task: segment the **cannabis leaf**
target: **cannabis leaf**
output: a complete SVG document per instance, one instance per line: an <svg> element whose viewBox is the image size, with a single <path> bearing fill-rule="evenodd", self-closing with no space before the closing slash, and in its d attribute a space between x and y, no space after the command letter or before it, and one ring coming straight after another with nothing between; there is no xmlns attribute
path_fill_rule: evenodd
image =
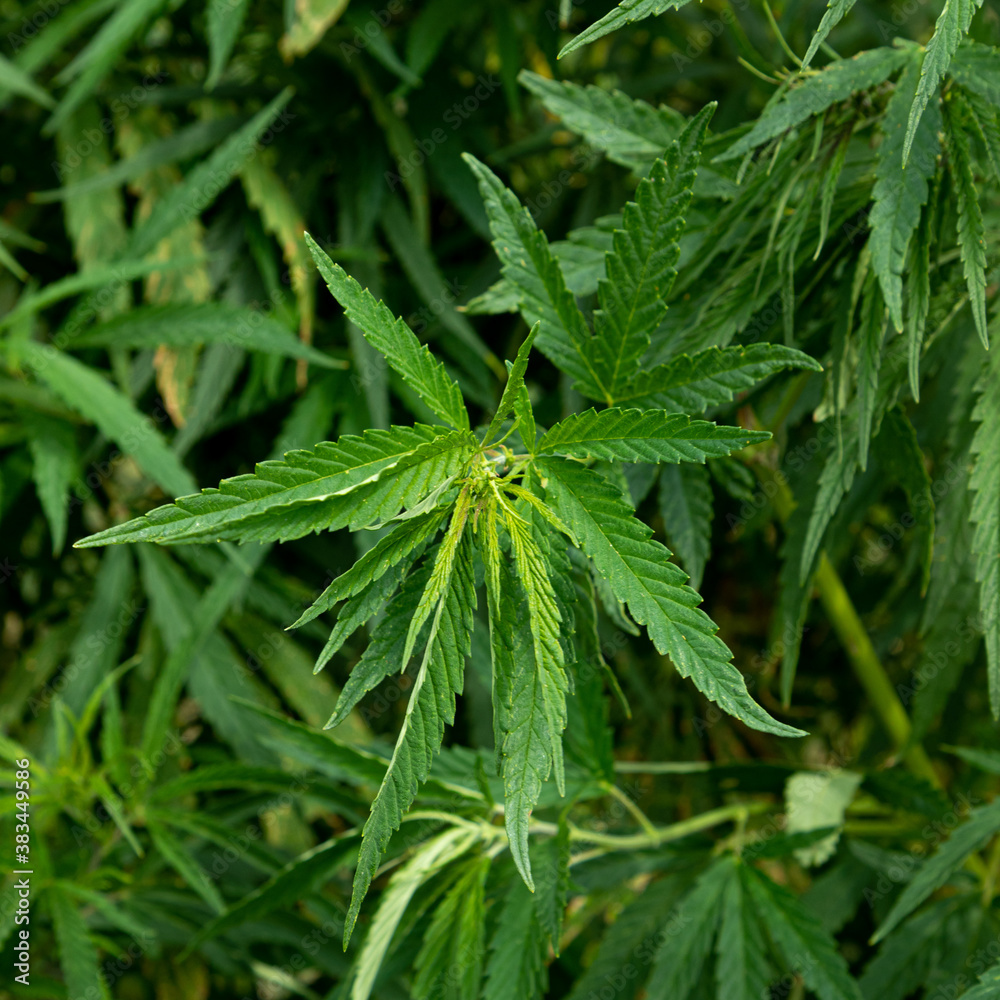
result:
<svg viewBox="0 0 1000 1000"><path fill-rule="evenodd" d="M820 24L813 35L806 53L802 61L801 70L807 69L812 60L832 30L852 9L857 0L829 0L827 7Z"/></svg>
<svg viewBox="0 0 1000 1000"><path fill-rule="evenodd" d="M979 424L972 442L971 451L975 462L969 481L969 488L972 493L971 521L976 525L971 546L976 559L976 578L980 585L979 605L985 634L989 669L989 696L994 717L1000 717L1000 396L997 392L997 381L1000 376L999 352L995 344L988 356L983 373L976 385L978 397L972 417Z"/></svg>
<svg viewBox="0 0 1000 1000"><path fill-rule="evenodd" d="M757 382L783 369L798 368L821 371L822 367L816 360L793 348L770 344L755 344L750 346L712 347L693 355L681 355L651 369L638 371L615 395L614 403L656 408L689 414L702 412L712 406L730 402L738 391L750 388Z"/></svg>
<svg viewBox="0 0 1000 1000"><path fill-rule="evenodd" d="M662 158L655 161L648 177L639 181L634 200L624 206L621 229L615 229L613 250L605 256L607 277L598 284L599 309L594 313L595 337L592 346L593 362L610 401L616 398L618 387L630 378L637 363L649 347L651 334L656 330L667 308L665 300L675 280L680 250L679 241L707 130L715 105L709 104L693 117Z"/></svg>
<svg viewBox="0 0 1000 1000"><path fill-rule="evenodd" d="M585 138L589 144L603 151L610 160L639 172L645 172L679 134L685 124L682 116L666 106L655 108L644 101L637 101L618 91L608 91L596 86L583 87L568 81L553 80L522 69L517 80L540 100L548 111L560 118L567 127Z"/></svg>
<svg viewBox="0 0 1000 1000"><path fill-rule="evenodd" d="M573 51L602 37L628 24L684 6L690 0L623 0L618 5L563 47L557 57L562 58Z"/></svg>
<svg viewBox="0 0 1000 1000"><path fill-rule="evenodd" d="M385 356L389 363L437 415L454 427L464 430L469 429L469 419L458 384L448 375L442 363L433 357L426 345L421 346L415 335L402 319L395 318L383 302L378 301L331 259L307 233L305 239L315 262L335 299L343 306L346 317L360 329L369 343Z"/></svg>
<svg viewBox="0 0 1000 1000"><path fill-rule="evenodd" d="M886 80L906 63L911 55L905 50L884 47L860 53L852 58L832 62L819 72L807 77L800 83L785 92L779 101L770 105L747 133L716 159L720 162L742 156L768 141L797 126L812 116L823 112L834 104L847 99L854 92L868 89Z"/></svg>
<svg viewBox="0 0 1000 1000"><path fill-rule="evenodd" d="M367 431L361 436L344 436L335 443L318 444L313 450L288 452L283 461L258 462L254 473L223 480L218 487L152 510L148 515L98 533L78 543L77 547L144 541L172 544L203 540L270 541L294 539L315 531L364 527L381 517L386 519L422 500L441 480L460 471L475 451L476 441L469 431L419 425Z"/></svg>
<svg viewBox="0 0 1000 1000"><path fill-rule="evenodd" d="M720 427L708 421L692 420L681 414L652 409L647 410L610 408L602 411L591 409L571 416L551 428L537 443L538 454L561 454L614 461L659 463L704 462L706 458L726 455L769 437L768 433L729 427Z"/></svg>
<svg viewBox="0 0 1000 1000"><path fill-rule="evenodd" d="M454 722L455 696L462 688L464 661L470 647L469 639L476 602L471 543L464 531L463 511L468 510L459 505L450 528L458 538L454 547L454 571L450 574L433 611L434 616L422 661L415 677L403 724L385 775L364 828L352 898L345 922L344 936L345 946L355 925L363 898L373 878L393 832L399 827L403 814L416 795L418 785L428 778L432 758L441 744L445 725ZM435 569L442 558L439 552Z"/></svg>
<svg viewBox="0 0 1000 1000"><path fill-rule="evenodd" d="M902 154L905 126L916 89L918 74L918 60L912 58L905 68L890 98L881 128L884 137L879 151L870 222L871 230L870 245L872 265L877 275L895 328L901 331L903 327L902 298L902 275L909 245L928 197L929 182L936 169L941 123L940 110L936 102L929 106L914 134L909 160L904 168Z"/></svg>
<svg viewBox="0 0 1000 1000"><path fill-rule="evenodd" d="M606 393L590 359L589 345L592 335L565 282L561 269L554 259L545 234L539 231L529 213L488 167L467 153L462 156L475 175L489 218L494 247L502 265L504 277L517 289L523 315L530 325L540 324L536 340L539 348L561 368L579 381L581 389L596 398L606 398Z"/></svg>
<svg viewBox="0 0 1000 1000"><path fill-rule="evenodd" d="M670 657L683 677L691 677L702 693L751 727L785 736L802 735L802 731L774 720L749 697L743 677L731 663L732 654L716 635L717 627L698 607L700 596L684 584L685 574L669 561L670 551L651 538L651 530L635 518L618 490L597 473L561 458L539 458L538 467L547 480L546 493L558 515L573 525L584 551L638 623L646 625L656 649Z"/></svg>
<svg viewBox="0 0 1000 1000"><path fill-rule="evenodd" d="M973 16L982 4L982 0L947 0L936 22L933 36L927 44L917 88L908 120L902 155L903 165L907 164L920 120L933 96L937 94L940 83L947 71L962 40L969 30Z"/></svg>

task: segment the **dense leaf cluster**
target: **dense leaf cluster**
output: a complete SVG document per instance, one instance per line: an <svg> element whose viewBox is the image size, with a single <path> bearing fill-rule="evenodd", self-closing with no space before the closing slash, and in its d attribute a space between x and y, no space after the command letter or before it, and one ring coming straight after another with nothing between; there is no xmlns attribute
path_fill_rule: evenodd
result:
<svg viewBox="0 0 1000 1000"><path fill-rule="evenodd" d="M312 1L275 13L212 0L196 15L143 0L79 2L34 31L12 27L13 59L0 55L0 100L17 108L16 129L57 149L60 187L14 200L1 229L0 517L12 538L0 713L9 809L0 820L3 844L28 844L33 873L34 962L30 996L277 996L499 1000L549 996L857 1000L1000 996L998 953L1000 638L1000 363L996 343L997 185L1000 180L1000 55L995 12L949 0L925 32L863 46L867 6L848 0L718 16L702 45L735 67L727 85L655 75L700 24L684 0L625 0L611 10L575 10L433 0L417 12ZM134 116L114 106L133 59L153 76ZM19 934L12 878L0 909L0 942ZM44 236L77 264L31 270ZM609 80L672 100L660 106L605 85ZM373 142L346 142L362 116ZM442 116L458 81L469 93ZM346 94L326 94L332 66Z"/></svg>

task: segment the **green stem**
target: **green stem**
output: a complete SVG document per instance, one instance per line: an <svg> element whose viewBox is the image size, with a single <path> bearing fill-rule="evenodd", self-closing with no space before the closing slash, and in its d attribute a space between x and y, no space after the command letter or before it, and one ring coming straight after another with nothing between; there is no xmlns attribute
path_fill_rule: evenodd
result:
<svg viewBox="0 0 1000 1000"><path fill-rule="evenodd" d="M898 751L902 751L903 759L911 770L939 788L940 783L929 758L920 743L911 743L912 727L908 716L877 654L840 577L825 553L821 553L814 580L822 604L874 709Z"/></svg>
<svg viewBox="0 0 1000 1000"><path fill-rule="evenodd" d="M943 787L922 745L911 742L912 725L889 677L880 661L862 622L839 575L826 554L821 552L813 583L834 629L846 652L855 674L864 688L875 711L908 768L938 788ZM783 475L774 475L770 481L775 485L774 506L780 520L785 523L796 504Z"/></svg>
<svg viewBox="0 0 1000 1000"><path fill-rule="evenodd" d="M657 832L651 821L626 792L610 781L602 781L601 784L609 794L619 802L649 835L656 836Z"/></svg>
<svg viewBox="0 0 1000 1000"><path fill-rule="evenodd" d="M767 811L772 806L765 802L746 802L717 808L665 827L654 828L649 832L619 835L581 829L574 824L569 823L569 840L598 845L607 850L633 850L654 847L706 830L725 822L741 819L751 814ZM555 824L538 822L531 825L530 830L534 833L554 835L559 831Z"/></svg>
<svg viewBox="0 0 1000 1000"><path fill-rule="evenodd" d="M680 774L705 772L711 769L711 763L704 761L660 762L626 761L614 761L614 770L619 773L626 774Z"/></svg>

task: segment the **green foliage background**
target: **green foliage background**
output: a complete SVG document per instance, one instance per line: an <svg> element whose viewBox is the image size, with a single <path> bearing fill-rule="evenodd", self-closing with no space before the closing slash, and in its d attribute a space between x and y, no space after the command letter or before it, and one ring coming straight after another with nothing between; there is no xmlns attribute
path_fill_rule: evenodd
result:
<svg viewBox="0 0 1000 1000"><path fill-rule="evenodd" d="M0 833L4 872L15 869L25 779L30 784L31 985L15 983L16 876L4 876L0 922L6 965L0 995L81 998L1000 998L1000 362L996 358L1000 15L992 3L43 0L0 4ZM398 672L430 565L405 561L355 591L340 579L389 529L308 533L291 527L274 488L290 467L255 463L369 431L369 441L443 441L442 419L512 450L486 450L476 483L491 483L485 458L525 473L508 506L461 493L440 468L378 504L363 528L407 508L430 546L450 503L474 512L479 549L463 546L443 587L452 632L430 666L461 691L439 755L431 726L397 802L371 811L403 725L418 664ZM96 532L172 542L177 528L115 527L224 479L248 476L229 489L273 508L250 526L211 493L193 510L227 509L215 535L184 544L71 548ZM655 552L645 582L680 593L681 568L710 622L669 599L662 620L610 567L598 530L612 524L633 552ZM523 689L509 704L490 692L527 662L566 683L565 703L538 722L549 749L506 742L538 705ZM673 633L712 626L734 656L691 665ZM497 763L519 759L537 780L517 787ZM591 569L549 519L551 506L593 564Z"/></svg>

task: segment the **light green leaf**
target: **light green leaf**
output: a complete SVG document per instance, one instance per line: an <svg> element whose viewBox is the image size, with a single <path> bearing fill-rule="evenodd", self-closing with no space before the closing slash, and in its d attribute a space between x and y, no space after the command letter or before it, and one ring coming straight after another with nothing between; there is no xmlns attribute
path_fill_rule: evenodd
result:
<svg viewBox="0 0 1000 1000"><path fill-rule="evenodd" d="M423 659L415 679L402 728L391 759L365 825L351 903L345 922L344 943L350 939L363 899L379 865L393 831L399 827L404 812L429 774L431 763L442 741L445 724L453 723L456 693L462 688L465 658L468 654L476 600L470 541L466 533L459 544L449 585L436 609Z"/></svg>
<svg viewBox="0 0 1000 1000"><path fill-rule="evenodd" d="M984 220L979 201L979 190L973 173L969 134L959 112L965 102L957 93L946 103L945 128L946 144L958 211L958 232L959 246L976 329L985 347L989 350L990 343L986 318L986 244Z"/></svg>
<svg viewBox="0 0 1000 1000"><path fill-rule="evenodd" d="M518 290L522 315L530 326L540 324L536 340L539 349L553 360L560 368L579 382L581 390L596 398L605 398L606 394L589 358L591 335L584 318L566 284L561 270L553 255L545 234L538 229L530 214L489 168L467 153L463 158L476 177L489 219L494 248L502 265L504 278Z"/></svg>
<svg viewBox="0 0 1000 1000"><path fill-rule="evenodd" d="M696 591L683 585L685 574L669 560L670 551L651 538L651 529L634 517L617 490L598 474L561 458L545 458L537 462L543 477L547 477L546 494L558 515L573 526L585 554L592 559L599 573L609 582L618 600L625 602L636 621L646 626L656 649L669 656L683 677L691 677L704 695L753 728L785 736L803 735L802 731L776 721L749 697L744 678L731 662L732 654L716 634L717 626L697 607L702 601Z"/></svg>
<svg viewBox="0 0 1000 1000"><path fill-rule="evenodd" d="M796 772L785 783L785 798L787 818L785 833L793 834L843 825L846 810L863 778L862 774L842 770L834 772ZM840 833L834 833L820 841L795 851L795 857L804 867L820 865L830 858L836 849Z"/></svg>
<svg viewBox="0 0 1000 1000"><path fill-rule="evenodd" d="M594 312L595 336L590 345L592 361L611 400L618 397L618 388L629 381L650 344L650 337L660 324L667 309L666 301L677 274L676 266L680 256L680 240L707 129L716 105L712 102L695 115L661 158L655 161L648 177L639 181L634 200L625 204L621 229L615 230L613 250L605 256L606 278L598 284L599 308Z"/></svg>
<svg viewBox="0 0 1000 1000"><path fill-rule="evenodd" d="M335 299L343 306L346 317L360 329L369 343L384 355L391 366L434 412L438 417L455 427L466 431L469 427L469 419L459 386L447 373L442 363L432 355L428 347L420 344L416 336L403 320L395 317L383 302L377 299L330 259L308 233L305 238L314 260Z"/></svg>
<svg viewBox="0 0 1000 1000"><path fill-rule="evenodd" d="M393 935L414 894L429 879L447 865L463 855L477 839L477 831L462 827L453 827L420 846L406 863L396 871L380 898L378 906L356 961L356 972L350 994L351 1000L368 1000L384 957L391 943Z"/></svg>
<svg viewBox="0 0 1000 1000"><path fill-rule="evenodd" d="M559 454L616 461L661 463L704 462L707 457L723 456L770 437L769 433L716 425L710 421L693 420L681 414L651 409L647 410L610 408L599 412L593 409L572 415L551 428L538 443L538 453Z"/></svg>
<svg viewBox="0 0 1000 1000"><path fill-rule="evenodd" d="M504 420L516 408L522 392L525 388L524 380L529 354L540 324L536 323L531 329L519 348L514 362L508 366L508 377L500 402L483 439L483 445L490 445L499 433ZM533 442L533 435L532 440L526 443L530 446Z"/></svg>
<svg viewBox="0 0 1000 1000"><path fill-rule="evenodd" d="M502 749L506 807L505 819L512 856L527 887L535 889L528 854L528 819L540 793L541 785L553 770L560 793L565 794L562 736L567 717L566 697L569 686L560 626L563 619L551 580L551 569L532 533L531 525L506 503L503 516L511 541L517 572L526 600L528 630L531 638L531 657L515 657L513 676L507 689L509 700L502 717L503 740ZM501 593L498 607L513 610L517 606L503 593L505 574L501 573ZM501 617L495 627L506 628L506 619Z"/></svg>
<svg viewBox="0 0 1000 1000"><path fill-rule="evenodd" d="M416 517L404 521L381 539L346 571L338 576L289 628L298 628L330 610L339 602L359 595L374 582L380 579L387 571L413 552L433 535L446 515L445 509L434 509ZM407 560L406 565L412 564L412 560Z"/></svg>
<svg viewBox="0 0 1000 1000"><path fill-rule="evenodd" d="M273 541L296 538L315 531L364 526L379 514L390 516L420 500L442 479L463 468L477 444L469 431L449 431L425 425L367 431L360 437L344 436L335 443L325 442L308 451L290 451L283 460L258 463L255 472L221 481L219 488L183 497L144 516L105 530L76 544L80 547L150 540L162 544L212 540Z"/></svg>
<svg viewBox="0 0 1000 1000"><path fill-rule="evenodd" d="M832 30L854 6L855 0L829 0L822 19L810 42L809 47L802 61L801 70L807 69L815 55Z"/></svg>
<svg viewBox="0 0 1000 1000"><path fill-rule="evenodd" d="M339 726L365 695L387 677L397 672L402 661L410 624L430 575L433 563L428 561L404 580L398 593L390 599L382 616L372 631L369 642L361 658L354 667L338 699L333 713L324 728L329 729ZM317 663L317 668L326 662L332 653L336 628Z"/></svg>

